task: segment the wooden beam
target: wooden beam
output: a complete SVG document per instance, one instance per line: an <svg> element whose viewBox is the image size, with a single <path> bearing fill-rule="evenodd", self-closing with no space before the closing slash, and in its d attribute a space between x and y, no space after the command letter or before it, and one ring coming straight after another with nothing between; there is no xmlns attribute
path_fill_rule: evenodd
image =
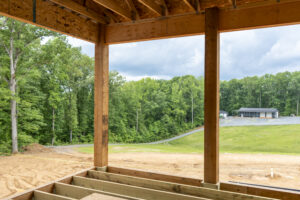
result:
<svg viewBox="0 0 300 200"><path fill-rule="evenodd" d="M218 184L219 180L219 52L220 54L219 44L220 36L218 28L219 18L218 14L219 10L215 7L216 8L210 8L205 10L205 77L205 87L204 110L204 183Z"/></svg>
<svg viewBox="0 0 300 200"><path fill-rule="evenodd" d="M132 18L133 20L137 20L141 18L140 17L138 11L137 11L135 6L132 0L126 0L127 5L130 7L131 11Z"/></svg>
<svg viewBox="0 0 300 200"><path fill-rule="evenodd" d="M196 35L200 33L203 34L204 32L204 14L197 15L173 16L175 17L158 20L132 23L128 24L117 25L111 25L107 26L106 33L106 42L109 44L114 44L130 42L145 41L149 40L176 37L187 36L192 35Z"/></svg>
<svg viewBox="0 0 300 200"><path fill-rule="evenodd" d="M148 200L158 199L163 200L179 200L183 199L188 200L209 200L205 198L204 198L187 195L180 194L169 192L139 187L122 184L111 182L103 181L94 179L79 177L74 176L76 177L73 177L73 184L82 187L88 188L92 188L96 190L103 191L111 193L118 194L126 196L130 196L136 198Z"/></svg>
<svg viewBox="0 0 300 200"><path fill-rule="evenodd" d="M107 44L115 44L129 42L143 41L157 39L169 38L204 34L205 27L204 29L205 20L203 14L192 14L188 15L176 16L158 20L149 20L133 23L128 23L112 25L107 25L106 40ZM278 3L264 6L238 9L223 9L219 11L219 32L227 32L241 30L279 26L286 25L300 24L300 1L289 2L281 1Z"/></svg>
<svg viewBox="0 0 300 200"><path fill-rule="evenodd" d="M101 194L114 197L118 197L127 199L132 200L137 200L136 198L120 195L116 193L115 194L103 191L98 190L91 188L82 187L77 185L73 185L61 183L55 183L55 190L56 194L63 196L69 197L70 198L81 199L94 193Z"/></svg>
<svg viewBox="0 0 300 200"><path fill-rule="evenodd" d="M59 5L69 9L80 14L85 16L98 22L98 23L105 24L106 24L106 22L104 16L101 15L95 11L92 10L85 7L80 4L75 2L76 1L64 0L49 0L52 2Z"/></svg>
<svg viewBox="0 0 300 200"><path fill-rule="evenodd" d="M95 92L94 97L94 165L97 167L103 167L108 165L108 116L109 94L109 54L108 45L105 44L105 28L102 24L99 29L99 39L95 46L95 79L94 88Z"/></svg>
<svg viewBox="0 0 300 200"><path fill-rule="evenodd" d="M131 19L131 14L129 10L125 9L120 6L113 0L94 0L95 2L112 11L120 15L126 19L132 20Z"/></svg>
<svg viewBox="0 0 300 200"><path fill-rule="evenodd" d="M152 179L162 181L172 182L176 183L189 185L196 186L201 186L202 180L200 179L191 178L166 174L158 173L147 171L138 170L134 169L122 168L118 167L108 166L107 171L107 172L112 173L120 174L125 175L138 177L143 178Z"/></svg>
<svg viewBox="0 0 300 200"><path fill-rule="evenodd" d="M137 0L152 11L160 16L164 15L163 14L163 10L162 6L161 6L157 4L152 0Z"/></svg>
<svg viewBox="0 0 300 200"><path fill-rule="evenodd" d="M16 19L26 23L28 23L52 30L60 33L65 34L81 39L91 42L97 41L98 33L98 25L90 20L77 15L77 14L64 10L50 2L41 0L36 0L36 12L34 17L33 9L34 5L32 0L0 0L0 15L2 15ZM34 18L36 20L34 23Z"/></svg>
<svg viewBox="0 0 300 200"><path fill-rule="evenodd" d="M71 198L63 196L58 195L51 193L44 192L40 191L34 191L34 199L37 200L76 200L73 198Z"/></svg>
<svg viewBox="0 0 300 200"><path fill-rule="evenodd" d="M284 200L300 200L300 192L289 191L280 189L270 188L255 186L239 184L235 183L221 182L220 185L220 189L223 190L227 191L236 192L253 195L258 195L260 196L272 198Z"/></svg>
<svg viewBox="0 0 300 200"><path fill-rule="evenodd" d="M196 7L192 4L190 0L184 0L184 2L187 6L195 11L197 11Z"/></svg>
<svg viewBox="0 0 300 200"><path fill-rule="evenodd" d="M181 184L169 182L160 181L148 179L136 177L117 174L102 172L91 170L88 173L88 177L106 181L109 181L117 183L130 185L134 186L147 188L151 189L160 190L178 193L187 195L191 195L206 198L213 199L217 199L222 196L222 200L230 200L235 199L252 200L254 199L259 200L266 200L272 198L267 198L250 195L236 193L209 189L202 187L198 187Z"/></svg>

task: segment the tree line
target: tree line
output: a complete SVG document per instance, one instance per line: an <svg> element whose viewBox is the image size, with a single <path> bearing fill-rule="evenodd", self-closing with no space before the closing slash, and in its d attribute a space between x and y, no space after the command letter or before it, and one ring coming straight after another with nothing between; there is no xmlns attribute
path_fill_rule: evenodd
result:
<svg viewBox="0 0 300 200"><path fill-rule="evenodd" d="M81 49L72 47L64 36L30 25L0 16L0 152L18 152L21 147L34 142L49 145L56 145L70 143L89 143L93 141L94 101L94 59L81 53ZM179 77L175 77L170 80L158 80L147 78L137 81L128 81L116 71L111 71L109 79L109 141L116 143L133 143L148 142L167 138L204 124L204 78L190 75ZM248 77L238 80L222 81L220 86L221 100L220 108L232 114L241 107L277 107L282 115L299 114L300 72L286 72L273 75L267 75L260 77Z"/></svg>

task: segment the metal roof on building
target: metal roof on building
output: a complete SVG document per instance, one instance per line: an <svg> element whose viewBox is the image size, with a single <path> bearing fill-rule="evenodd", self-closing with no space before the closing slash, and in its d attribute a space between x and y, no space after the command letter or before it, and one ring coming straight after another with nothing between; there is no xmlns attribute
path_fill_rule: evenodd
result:
<svg viewBox="0 0 300 200"><path fill-rule="evenodd" d="M279 111L275 108L241 108L237 111L240 112L277 112Z"/></svg>

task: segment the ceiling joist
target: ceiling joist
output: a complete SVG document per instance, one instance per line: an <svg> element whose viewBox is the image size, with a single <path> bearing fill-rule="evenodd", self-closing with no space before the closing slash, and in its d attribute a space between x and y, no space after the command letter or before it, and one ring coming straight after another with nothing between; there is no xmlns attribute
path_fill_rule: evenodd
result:
<svg viewBox="0 0 300 200"><path fill-rule="evenodd" d="M127 5L129 6L131 10L132 18L133 20L137 20L140 19L139 13L138 13L134 4L132 0L126 0Z"/></svg>
<svg viewBox="0 0 300 200"><path fill-rule="evenodd" d="M152 0L137 0L152 11L160 16L164 15L163 14L163 8L162 6L157 4Z"/></svg>
<svg viewBox="0 0 300 200"><path fill-rule="evenodd" d="M129 10L125 9L120 6L113 0L93 0L93 1L110 10L116 13L129 20L131 20L131 14Z"/></svg>
<svg viewBox="0 0 300 200"><path fill-rule="evenodd" d="M49 0L52 2L63 7L73 11L89 18L96 21L97 22L102 24L106 24L107 23L104 17L96 12L85 7L80 4L73 1L67 0Z"/></svg>

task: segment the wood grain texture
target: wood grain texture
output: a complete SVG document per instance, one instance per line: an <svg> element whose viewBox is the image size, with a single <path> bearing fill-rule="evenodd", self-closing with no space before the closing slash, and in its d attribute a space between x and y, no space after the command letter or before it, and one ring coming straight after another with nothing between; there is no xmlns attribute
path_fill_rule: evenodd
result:
<svg viewBox="0 0 300 200"><path fill-rule="evenodd" d="M230 183L221 182L220 185L220 189L222 190L236 192L253 195L257 195L266 197L284 200L300 200L300 192L296 192L283 190L278 189L268 188L256 186L249 186L240 184Z"/></svg>
<svg viewBox="0 0 300 200"><path fill-rule="evenodd" d="M0 14L9 17L28 23L32 24L55 31L75 37L81 39L91 42L97 41L98 35L98 25L90 20L89 20L77 15L76 13L69 12L59 7L48 1L36 0L36 23L33 22L33 5L32 0L21 0L23 1L15 0L9 0L11 1L4 0L0 2Z"/></svg>
<svg viewBox="0 0 300 200"><path fill-rule="evenodd" d="M92 188L96 190L103 191L111 193L143 199L148 200L160 199L161 200L183 200L181 199L188 200L209 200L205 198L204 198L187 195L180 194L163 191L133 186L116 183L112 182L104 181L94 179L79 177L74 176L76 177L73 177L73 184L81 187L88 188Z"/></svg>
<svg viewBox="0 0 300 200"><path fill-rule="evenodd" d="M95 2L112 11L120 15L125 18L130 20L131 19L131 15L129 9L128 10L123 8L119 5L118 4L116 1L112 0L94 0Z"/></svg>
<svg viewBox="0 0 300 200"><path fill-rule="evenodd" d="M124 184L140 187L148 188L158 190L173 192L183 194L196 196L206 198L218 200L230 200L234 199L245 200L254 200L252 199L261 200L266 200L272 198L267 198L250 195L236 193L209 189L202 187L191 186L187 185L155 180L148 179L136 177L117 174L102 172L91 170L88 173L88 177L97 179L107 181Z"/></svg>
<svg viewBox="0 0 300 200"><path fill-rule="evenodd" d="M103 167L108 165L108 117L109 95L109 53L108 46L105 42L105 28L102 24L99 29L100 29L99 39L95 46L95 80L94 87L95 93L94 98L94 165L97 167Z"/></svg>
<svg viewBox="0 0 300 200"><path fill-rule="evenodd" d="M210 8L206 9L205 20L205 80L204 115L204 182L213 184L217 184L219 181L219 56L220 50L219 46L220 36L218 29L218 24L219 18L218 14L219 12L218 8Z"/></svg>
<svg viewBox="0 0 300 200"><path fill-rule="evenodd" d="M196 35L203 35L205 30L204 26L205 24L205 19L204 14L186 14L188 15L175 16L158 19L139 21L135 23L124 23L107 26L106 36L108 44L113 44L160 39ZM241 30L246 30L260 28L288 25L300 24L300 1L282 1L279 3L256 7L247 7L240 9L221 9L219 12L219 32L227 32Z"/></svg>
<svg viewBox="0 0 300 200"><path fill-rule="evenodd" d="M112 166L108 166L107 171L107 172L112 173L120 174L124 175L133 176L144 178L157 180L164 181L172 182L177 183L190 185L197 186L201 186L202 180L200 179L190 178L186 177L176 176L168 174L165 174L147 171L138 170L134 169L122 168Z"/></svg>

